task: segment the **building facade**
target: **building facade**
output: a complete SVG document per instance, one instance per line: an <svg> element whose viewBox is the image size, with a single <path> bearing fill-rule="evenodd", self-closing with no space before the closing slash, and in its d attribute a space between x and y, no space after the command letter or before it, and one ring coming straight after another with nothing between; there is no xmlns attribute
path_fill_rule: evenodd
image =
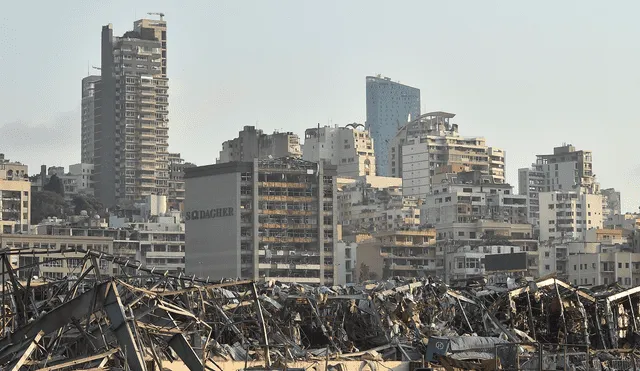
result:
<svg viewBox="0 0 640 371"><path fill-rule="evenodd" d="M470 223L480 220L488 220L518 224L527 224L526 205L526 197L521 195L514 195L511 185L503 183L496 183L493 177L489 175L484 175L478 171L467 172L436 174L432 192L426 196L425 200L421 207L421 220L423 224L437 225L443 223Z"/></svg>
<svg viewBox="0 0 640 371"><path fill-rule="evenodd" d="M606 189L601 189L600 192L602 196L603 204L603 215L605 219L610 216L617 215L621 215L621 194L613 188Z"/></svg>
<svg viewBox="0 0 640 371"><path fill-rule="evenodd" d="M166 195L168 191L168 81L166 71L166 22L162 20L139 20L134 23L134 30L126 32L122 37L115 37L111 24L102 27L102 57L100 81L95 92L94 156L96 195L105 206L112 206L126 202L133 202L151 194Z"/></svg>
<svg viewBox="0 0 640 371"><path fill-rule="evenodd" d="M0 230L2 234L15 234L28 233L30 227L31 205L31 184L28 178L15 177L15 174L11 180L0 178Z"/></svg>
<svg viewBox="0 0 640 371"><path fill-rule="evenodd" d="M74 276L79 277L85 262L83 250L101 251L107 254L113 254L113 240L105 237L93 237L62 235L25 235L0 235L0 247L8 249L22 249L41 253L37 254L12 255L10 262L13 268L18 270L18 278L25 279L36 276L53 280L61 280L65 277ZM119 272L108 260L100 260L99 270L102 274L111 275ZM63 254L52 252L58 249L79 249L78 253L71 251ZM95 278L95 271L90 271L87 276ZM28 265L29 269L19 269ZM53 251L49 254L41 254L48 251Z"/></svg>
<svg viewBox="0 0 640 371"><path fill-rule="evenodd" d="M223 142L217 163L238 162L242 162L251 161L256 158L301 157L302 153L298 135L290 132L267 134L253 126L246 126L239 133L237 138Z"/></svg>
<svg viewBox="0 0 640 371"><path fill-rule="evenodd" d="M7 159L3 153L0 153L0 179L5 180L23 180L28 179L28 166L19 162L9 161L11 160Z"/></svg>
<svg viewBox="0 0 640 371"><path fill-rule="evenodd" d="M526 276L538 277L539 266L538 241L534 238L531 224L516 224L486 220L478 220L470 223L448 223L436 225L436 236L437 240L436 257L437 275L444 278L448 282L455 280L481 276L485 274L485 256L489 254L509 254L521 252L526 253Z"/></svg>
<svg viewBox="0 0 640 371"><path fill-rule="evenodd" d="M360 124L350 124L344 127L331 127L327 126L320 128L313 128L305 130L305 141L303 147L303 159L312 162L316 162L325 161L337 167L338 175L342 177L349 177L370 176L376 174L376 161L374 153L374 144L367 130L363 130L364 126Z"/></svg>
<svg viewBox="0 0 640 371"><path fill-rule="evenodd" d="M580 240L585 241L587 235L587 231L591 229L602 229L604 225L602 210L602 202L601 195L597 194L589 194L570 191L541 192L539 196L540 206L540 217L539 222L540 228L539 235L540 241L557 240Z"/></svg>
<svg viewBox="0 0 640 371"><path fill-rule="evenodd" d="M436 276L436 253L435 249L436 237L435 229L417 229L379 232L372 235L371 239L359 243L357 250L358 262L357 275L360 281L371 279L388 279L392 277L413 277Z"/></svg>
<svg viewBox="0 0 640 371"><path fill-rule="evenodd" d="M100 76L91 75L82 79L82 86L81 95L82 99L81 106L81 162L84 163L93 164L94 153L95 149L94 146L95 118L95 101L96 97L95 93L100 81Z"/></svg>
<svg viewBox="0 0 640 371"><path fill-rule="evenodd" d="M552 154L537 155L536 162L529 168L518 169L519 187L519 194L528 196L529 217L533 225L541 228L546 227L539 223L540 212L539 199L540 192L571 191L595 194L599 192L599 187L593 174L592 157L591 151L577 150L573 145L570 144L555 148Z"/></svg>
<svg viewBox="0 0 640 371"><path fill-rule="evenodd" d="M456 115L444 112L431 112L418 117L399 130L393 140L390 156L392 172L402 177L403 181L403 195L422 198L431 193L434 175L438 172L438 168L448 166L464 171L479 171L484 174L491 175L496 183L505 183L505 171L506 155L503 150L487 146L484 137L462 137L458 131L458 125L449 121Z"/></svg>
<svg viewBox="0 0 640 371"><path fill-rule="evenodd" d="M399 129L412 119L420 116L420 90L397 82L393 82L389 77L377 76L366 76L366 129L370 132L375 144L375 156L377 160L377 175L386 176L391 176L391 166L389 159L392 141Z"/></svg>
<svg viewBox="0 0 640 371"><path fill-rule="evenodd" d="M180 153L169 153L169 192L167 201L169 210L176 210L183 211L185 193L184 170L187 168L195 167L196 165L187 162L181 157Z"/></svg>
<svg viewBox="0 0 640 371"><path fill-rule="evenodd" d="M187 245L186 268L187 274L197 274L217 279L225 277L252 279L275 279L285 282L324 284L335 284L337 228L337 219L334 215L337 203L336 168L327 164L323 166L295 158L255 159L251 162L236 162L197 167L186 170L185 218L187 233Z"/></svg>

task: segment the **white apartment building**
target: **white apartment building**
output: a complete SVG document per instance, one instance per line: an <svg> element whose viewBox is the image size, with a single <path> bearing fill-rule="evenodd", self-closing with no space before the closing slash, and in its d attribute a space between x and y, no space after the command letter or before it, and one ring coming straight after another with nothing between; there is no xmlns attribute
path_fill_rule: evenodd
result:
<svg viewBox="0 0 640 371"><path fill-rule="evenodd" d="M74 164L69 166L69 171L68 175L75 178L75 183L78 193L89 194L94 194L94 182L93 178L94 174L94 168L93 164L83 163L78 164Z"/></svg>
<svg viewBox="0 0 640 371"><path fill-rule="evenodd" d="M528 196L528 212L531 224L544 227L539 222L540 214L539 197L540 192L565 191L571 191L595 194L599 192L599 186L595 181L592 165L592 151L577 150L573 145L569 144L554 148L553 154L538 155L535 163L529 168L522 168L518 170L519 186L519 194Z"/></svg>
<svg viewBox="0 0 640 371"><path fill-rule="evenodd" d="M570 191L541 192L539 196L540 204L540 232L539 237L540 241L557 240L581 240L585 241L587 235L587 231L591 229L603 229L602 202L600 194L589 194Z"/></svg>
<svg viewBox="0 0 640 371"><path fill-rule="evenodd" d="M421 223L434 225L450 223L470 223L480 220L490 220L518 224L527 223L526 206L526 196L514 195L512 186L504 183L495 183L493 177L489 175L484 175L480 171L466 172L436 174L433 178L437 180L432 187L432 192L426 196L421 208Z"/></svg>
<svg viewBox="0 0 640 371"><path fill-rule="evenodd" d="M627 251L618 250L598 253L572 255L568 257L568 281L574 285L591 286L605 285L615 283L628 288L640 285L640 253L635 253Z"/></svg>
<svg viewBox="0 0 640 371"><path fill-rule="evenodd" d="M338 167L338 176L345 177L371 176L376 174L376 162L374 154L374 143L368 131L364 129L364 125L354 123L341 127L336 126L332 127L328 126L308 129L305 132L305 141L303 145L303 159L312 162L319 162L323 160Z"/></svg>
<svg viewBox="0 0 640 371"><path fill-rule="evenodd" d="M559 279L568 280L570 271L569 258L574 255L583 254L595 254L615 249L627 243L627 238L623 235L623 231L619 229L592 229L587 231L585 240L546 241L541 244L539 249L540 257L540 277L554 273Z"/></svg>
<svg viewBox="0 0 640 371"><path fill-rule="evenodd" d="M355 283L356 279L355 275L357 262L357 243L353 242L348 242L340 240L336 244L336 265L335 263L336 270L335 277L337 285L343 285Z"/></svg>
<svg viewBox="0 0 640 371"><path fill-rule="evenodd" d="M432 180L437 168L448 165L458 165L468 171L479 171L485 174L493 176L496 182L505 182L505 152L500 149L487 146L484 137L462 137L458 132L458 125L449 122L456 115L444 112L433 112L421 116L414 120L398 131L391 149L391 161L392 174L403 177L403 195L422 198L431 193Z"/></svg>
<svg viewBox="0 0 640 371"><path fill-rule="evenodd" d="M301 157L302 153L298 135L291 132L278 132L276 131L272 134L267 134L253 126L246 126L239 132L238 137L231 140L224 141L216 163L240 162L251 161L256 158L264 158Z"/></svg>

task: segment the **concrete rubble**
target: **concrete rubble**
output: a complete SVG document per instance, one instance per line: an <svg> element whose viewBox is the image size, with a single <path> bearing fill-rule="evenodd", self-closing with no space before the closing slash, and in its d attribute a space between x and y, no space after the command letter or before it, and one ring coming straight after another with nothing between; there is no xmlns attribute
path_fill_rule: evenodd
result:
<svg viewBox="0 0 640 371"><path fill-rule="evenodd" d="M235 280L216 282L190 276L171 276L101 252L88 251L77 273L59 281L32 280L38 263L13 268L11 257L49 255L64 259L64 250L1 250L3 283L2 300L3 336L0 340L0 370L121 369L137 371L164 369L167 364L179 360L190 370L221 370L223 362L238 361L253 364L260 361L268 369L285 369L289 363L307 361L328 366L350 361L373 363L401 361L450 369L536 369L615 370L636 369L640 340L640 287L625 289L618 286L577 288L552 277L511 283L507 286L489 286L481 279L450 287L438 279L391 280L336 287L313 287L305 285ZM111 277L98 269L103 259L126 268L130 275Z"/></svg>

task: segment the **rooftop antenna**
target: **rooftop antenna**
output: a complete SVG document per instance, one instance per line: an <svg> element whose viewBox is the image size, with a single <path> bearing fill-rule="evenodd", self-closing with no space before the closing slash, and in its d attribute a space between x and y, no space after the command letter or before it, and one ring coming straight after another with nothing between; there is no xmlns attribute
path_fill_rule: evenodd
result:
<svg viewBox="0 0 640 371"><path fill-rule="evenodd" d="M165 16L165 14L161 12L150 12L146 14L151 15L157 15L159 16L161 21L162 21L164 16Z"/></svg>

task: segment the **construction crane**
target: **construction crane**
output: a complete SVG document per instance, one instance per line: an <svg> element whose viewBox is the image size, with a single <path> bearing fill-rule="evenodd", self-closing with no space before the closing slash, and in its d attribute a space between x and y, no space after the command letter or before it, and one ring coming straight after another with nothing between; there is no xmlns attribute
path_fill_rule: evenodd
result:
<svg viewBox="0 0 640 371"><path fill-rule="evenodd" d="M165 16L165 14L161 12L150 12L146 14L151 15L157 15L159 16L161 21L162 21L164 16Z"/></svg>

